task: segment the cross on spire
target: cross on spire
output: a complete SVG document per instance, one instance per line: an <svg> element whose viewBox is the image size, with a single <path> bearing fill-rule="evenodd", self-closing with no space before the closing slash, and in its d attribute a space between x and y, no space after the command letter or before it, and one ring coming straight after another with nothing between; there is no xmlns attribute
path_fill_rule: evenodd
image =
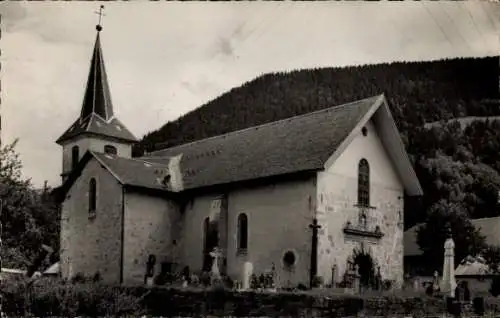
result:
<svg viewBox="0 0 500 318"><path fill-rule="evenodd" d="M101 5L98 12L96 11L95 13L99 15L98 25L97 23L96 28L96 29L98 32L102 30L102 24L101 26L102 17L106 15L103 13L104 7L104 5Z"/></svg>

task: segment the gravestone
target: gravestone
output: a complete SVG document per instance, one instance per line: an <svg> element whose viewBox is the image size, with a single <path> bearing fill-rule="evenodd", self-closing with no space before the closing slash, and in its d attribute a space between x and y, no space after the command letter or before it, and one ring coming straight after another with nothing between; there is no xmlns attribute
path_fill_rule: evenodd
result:
<svg viewBox="0 0 500 318"><path fill-rule="evenodd" d="M440 290L439 281L439 275L438 271L435 271L434 273L432 287L433 292L438 292Z"/></svg>
<svg viewBox="0 0 500 318"><path fill-rule="evenodd" d="M415 277L413 281L413 287L415 291L421 291L421 286L420 279L417 277Z"/></svg>
<svg viewBox="0 0 500 318"><path fill-rule="evenodd" d="M331 270L331 287L334 288L336 287L336 279L337 269L337 265L335 264L333 264Z"/></svg>
<svg viewBox="0 0 500 318"><path fill-rule="evenodd" d="M250 288L251 278L251 277L253 273L253 264L250 262L246 262L243 264L242 283L242 288L243 290L247 290Z"/></svg>
<svg viewBox="0 0 500 318"><path fill-rule="evenodd" d="M156 256L152 254L150 256L149 254L148 260L146 264L146 271L144 279L144 284L148 286L152 286L154 282L154 278L156 261Z"/></svg>

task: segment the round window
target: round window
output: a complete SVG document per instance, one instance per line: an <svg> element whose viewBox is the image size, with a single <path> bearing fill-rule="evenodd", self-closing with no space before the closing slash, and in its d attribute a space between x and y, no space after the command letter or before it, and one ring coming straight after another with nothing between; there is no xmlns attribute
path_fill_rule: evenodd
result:
<svg viewBox="0 0 500 318"><path fill-rule="evenodd" d="M296 262L296 256L294 252L292 251L288 251L284 254L283 259L283 261L284 265L288 267L292 267Z"/></svg>

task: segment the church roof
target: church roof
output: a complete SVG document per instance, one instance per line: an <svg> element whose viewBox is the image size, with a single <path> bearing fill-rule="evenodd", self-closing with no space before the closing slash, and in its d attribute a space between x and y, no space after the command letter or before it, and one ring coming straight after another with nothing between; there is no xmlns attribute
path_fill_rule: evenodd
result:
<svg viewBox="0 0 500 318"><path fill-rule="evenodd" d="M158 151L139 158L123 158L111 155L92 152L87 153L62 187L69 189L90 158L95 158L116 177L121 184L175 192L192 189L301 172L322 170L336 153L342 152L343 147L356 135L356 130L373 117L376 124L382 127L380 133L387 141L383 141L400 174L403 183L410 195L421 195L421 189L405 151L387 107L384 96L380 95L350 103L242 130L229 133ZM171 180L167 188L160 183L166 174Z"/></svg>
<svg viewBox="0 0 500 318"><path fill-rule="evenodd" d="M80 116L63 134L56 142L60 144L64 141L84 133L88 133L97 135L110 137L124 141L136 142L137 140L133 135L118 119L114 117L113 108L110 91L105 68L100 40L100 29L98 29L93 52L82 106Z"/></svg>
<svg viewBox="0 0 500 318"><path fill-rule="evenodd" d="M162 184L163 177L170 174L168 165L148 161L136 158L124 158L114 155L92 152L93 156L100 162L124 185L129 185L133 186L163 190L172 190L169 184Z"/></svg>
<svg viewBox="0 0 500 318"><path fill-rule="evenodd" d="M162 162L162 157L171 157L182 154L180 165L184 189L196 188L220 184L224 184L303 171L323 169L325 163L368 112L384 96L376 96L350 103L317 111L302 115L214 137L201 140L154 152L142 158L146 160L156 160Z"/></svg>
<svg viewBox="0 0 500 318"><path fill-rule="evenodd" d="M61 199L77 179L89 161L95 159L119 181L123 186L130 186L167 191L173 191L172 187L168 184L163 183L164 177L171 173L168 165L154 162L150 162L136 158L125 158L114 155L95 152L91 151L87 151L79 162L76 168L70 174L68 178L55 192L56 196Z"/></svg>
<svg viewBox="0 0 500 318"><path fill-rule="evenodd" d="M118 118L114 117L110 120L106 122L102 117L92 114L83 119L78 118L56 142L60 144L64 141L83 134L102 136L129 142L132 143L136 141L135 137Z"/></svg>

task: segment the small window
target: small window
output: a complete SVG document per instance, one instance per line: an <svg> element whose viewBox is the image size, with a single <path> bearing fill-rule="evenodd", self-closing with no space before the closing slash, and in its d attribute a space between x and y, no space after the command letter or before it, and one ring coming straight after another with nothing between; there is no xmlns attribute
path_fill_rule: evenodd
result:
<svg viewBox="0 0 500 318"><path fill-rule="evenodd" d="M240 214L238 217L238 251L245 251L248 247L248 219L246 214Z"/></svg>
<svg viewBox="0 0 500 318"><path fill-rule="evenodd" d="M363 126L362 131L363 136L367 136L368 131L366 127L364 127Z"/></svg>
<svg viewBox="0 0 500 318"><path fill-rule="evenodd" d="M96 181L93 177L90 181L89 186L89 218L94 218L96 215L96 192L97 188Z"/></svg>
<svg viewBox="0 0 500 318"><path fill-rule="evenodd" d="M115 147L111 145L105 145L104 147L104 151L106 154L110 154L115 155L117 154L117 150L116 147Z"/></svg>
<svg viewBox="0 0 500 318"><path fill-rule="evenodd" d="M73 146L72 149L72 170L74 170L78 164L79 160L79 147L77 146Z"/></svg>
<svg viewBox="0 0 500 318"><path fill-rule="evenodd" d="M369 169L369 165L366 159L361 159L358 166L358 206L368 207L370 200L370 183L369 176L370 172Z"/></svg>

